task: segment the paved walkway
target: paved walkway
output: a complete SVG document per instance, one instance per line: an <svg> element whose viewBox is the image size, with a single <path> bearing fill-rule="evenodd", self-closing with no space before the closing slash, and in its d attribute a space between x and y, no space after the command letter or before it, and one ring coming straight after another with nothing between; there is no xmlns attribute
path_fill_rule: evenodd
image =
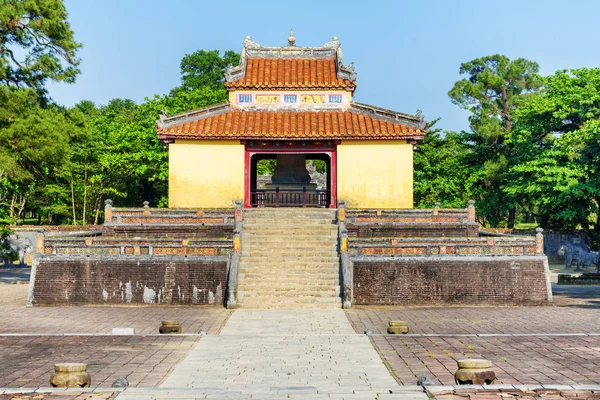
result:
<svg viewBox="0 0 600 400"><path fill-rule="evenodd" d="M179 397L186 394L200 398L231 399L253 398L264 399L302 398L307 399L427 399L420 388L401 388L393 378L372 346L367 336L355 333L342 310L238 310L230 318L219 335L210 335L202 339L163 383L161 392L130 389L117 397L121 400L134 399Z"/></svg>

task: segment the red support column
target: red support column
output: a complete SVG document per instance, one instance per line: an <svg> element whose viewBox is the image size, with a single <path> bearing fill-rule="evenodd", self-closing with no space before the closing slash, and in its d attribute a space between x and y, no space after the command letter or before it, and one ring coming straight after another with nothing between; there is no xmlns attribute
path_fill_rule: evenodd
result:
<svg viewBox="0 0 600 400"><path fill-rule="evenodd" d="M246 148L245 152L244 167L244 208L252 208L251 201L251 186L250 182L251 168L251 154Z"/></svg>
<svg viewBox="0 0 600 400"><path fill-rule="evenodd" d="M331 192L330 197L331 201L330 208L337 208L337 145L334 149L330 154L331 160Z"/></svg>

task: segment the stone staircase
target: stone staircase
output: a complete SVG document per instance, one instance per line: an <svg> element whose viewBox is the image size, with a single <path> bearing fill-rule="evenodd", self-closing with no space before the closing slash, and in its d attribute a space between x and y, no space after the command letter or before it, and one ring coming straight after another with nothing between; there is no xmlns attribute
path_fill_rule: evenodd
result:
<svg viewBox="0 0 600 400"><path fill-rule="evenodd" d="M339 257L337 251L337 226L335 222L335 210L325 209L285 209L266 208L245 210L241 242L242 248L239 272L238 295L238 305L243 308L324 308L328 309L341 308L339 272Z"/></svg>

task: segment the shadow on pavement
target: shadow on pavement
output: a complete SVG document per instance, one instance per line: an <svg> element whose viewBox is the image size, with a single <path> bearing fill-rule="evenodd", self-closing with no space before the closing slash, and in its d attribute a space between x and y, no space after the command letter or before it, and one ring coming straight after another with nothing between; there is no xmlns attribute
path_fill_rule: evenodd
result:
<svg viewBox="0 0 600 400"><path fill-rule="evenodd" d="M25 283L29 283L31 268L0 268L0 284Z"/></svg>
<svg viewBox="0 0 600 400"><path fill-rule="evenodd" d="M596 308L600 309L600 285L588 285L584 286L580 285L562 285L552 284L552 288L555 305L561 307L569 307L595 309Z"/></svg>

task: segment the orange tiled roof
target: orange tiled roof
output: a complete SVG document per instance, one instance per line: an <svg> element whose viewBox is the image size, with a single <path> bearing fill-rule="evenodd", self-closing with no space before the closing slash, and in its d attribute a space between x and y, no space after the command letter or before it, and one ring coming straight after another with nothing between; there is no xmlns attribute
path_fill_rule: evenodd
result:
<svg viewBox="0 0 600 400"><path fill-rule="evenodd" d="M178 116L171 117L159 122L157 128L159 139L260 139L311 140L334 139L413 139L420 140L425 136L424 123L423 129L375 114L370 115L358 106L343 110L339 109L327 110L284 110L278 109L248 110L236 109L227 104Z"/></svg>
<svg viewBox="0 0 600 400"><path fill-rule="evenodd" d="M245 73L241 78L225 83L228 89L346 89L353 91L356 87L356 83L352 81L338 77L335 58L247 58Z"/></svg>

